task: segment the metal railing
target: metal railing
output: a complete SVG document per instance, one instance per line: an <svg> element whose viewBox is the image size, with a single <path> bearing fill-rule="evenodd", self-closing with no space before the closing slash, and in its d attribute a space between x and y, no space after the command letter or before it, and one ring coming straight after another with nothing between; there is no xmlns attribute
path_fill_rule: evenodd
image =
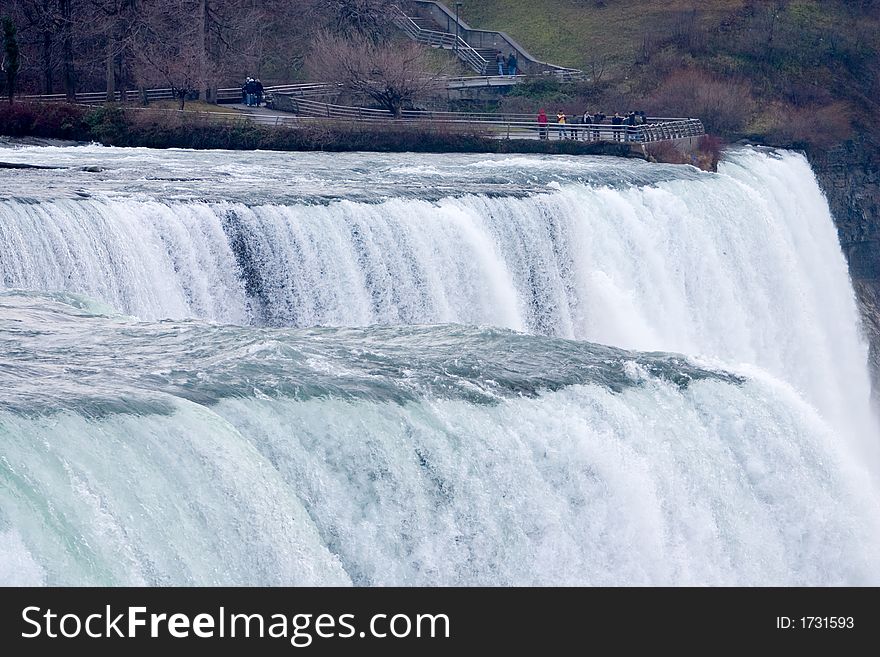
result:
<svg viewBox="0 0 880 657"><path fill-rule="evenodd" d="M586 74L580 69L569 68L548 64L544 64L549 67L545 73L555 76L560 82L569 82L584 81L588 79Z"/></svg>
<svg viewBox="0 0 880 657"><path fill-rule="evenodd" d="M465 41L460 36L447 32L423 29L410 17L403 12L399 7L395 6L393 10L393 22L413 40L419 43L430 46L453 50L455 54L479 74L484 74L489 62Z"/></svg>
<svg viewBox="0 0 880 657"><path fill-rule="evenodd" d="M488 129L498 136L536 138L551 138L601 142L650 143L705 135L704 127L700 119L655 117L647 118L643 125L615 125L606 122L589 124L577 123L539 123L533 114L504 114L403 110L397 118L390 111L330 104L307 99L292 99L293 110L299 117L306 118L381 123L409 124L466 125Z"/></svg>
<svg viewBox="0 0 880 657"><path fill-rule="evenodd" d="M533 114L501 114L493 113L403 110L398 117L386 110L331 104L307 98L310 93L332 93L339 85L307 85L281 85L265 89L285 97L293 113L289 116L279 115L200 111L186 111L138 107L128 108L134 110L173 113L207 121L231 124L250 122L261 125L279 127L293 127L315 123L381 124L402 126L452 126L474 130L496 138L561 139L592 142L615 142L644 144L700 136L706 134L701 120L689 118L649 117L644 124L633 126L627 125L568 123L539 123ZM106 101L106 92L77 94L77 102L86 105L100 104ZM46 96L19 97L24 100L65 101L63 93ZM172 89L146 91L152 99L172 98ZM129 97L133 100L141 98L141 92L117 93L117 99ZM240 95L240 89L227 89L219 91L236 92Z"/></svg>
<svg viewBox="0 0 880 657"><path fill-rule="evenodd" d="M514 50L521 62L519 68L533 72L541 72L553 75L561 82L570 82L588 79L586 74L579 69L558 66L537 59L507 33L498 31L472 28L463 20L443 3L435 0L414 0L417 5L421 5L431 17L434 22L440 25L446 24L447 32L452 32L454 25L458 24L457 34L473 47L479 49L483 48L497 50L499 46L499 41Z"/></svg>
<svg viewBox="0 0 880 657"><path fill-rule="evenodd" d="M331 83L305 83L297 84L269 86L264 88L264 93L282 93L286 95L303 97L314 96L325 96L336 92L342 85ZM150 102L160 100L170 100L176 97L173 88L117 91L113 96L113 102L127 103ZM107 102L108 94L104 91L98 92L77 92L71 101L79 104L101 104ZM23 101L56 102L68 102L66 94L42 94L40 95L21 95L16 98ZM242 92L240 87L216 89L217 101L240 101L242 97Z"/></svg>
<svg viewBox="0 0 880 657"><path fill-rule="evenodd" d="M337 83L301 83L299 84L279 85L264 87L264 94L282 93L286 95L303 97L312 96L323 96L335 93L339 90L342 85ZM237 88L226 88L217 90L217 102L224 101L241 100L242 96L241 87Z"/></svg>

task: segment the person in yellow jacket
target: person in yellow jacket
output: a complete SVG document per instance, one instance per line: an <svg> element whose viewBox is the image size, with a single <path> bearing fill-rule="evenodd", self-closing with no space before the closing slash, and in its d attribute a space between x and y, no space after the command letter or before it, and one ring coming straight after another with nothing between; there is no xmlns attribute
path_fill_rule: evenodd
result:
<svg viewBox="0 0 880 657"><path fill-rule="evenodd" d="M556 115L560 140L565 137L565 127L567 120L565 113L560 109Z"/></svg>

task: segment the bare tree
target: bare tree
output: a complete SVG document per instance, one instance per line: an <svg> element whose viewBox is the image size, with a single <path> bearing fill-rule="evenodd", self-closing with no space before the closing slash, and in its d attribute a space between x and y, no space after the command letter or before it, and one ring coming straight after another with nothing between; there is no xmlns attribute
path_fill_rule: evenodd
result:
<svg viewBox="0 0 880 657"><path fill-rule="evenodd" d="M141 23L136 0L89 0L95 11L92 29L97 31L105 43L106 96L108 101L114 101L119 74L123 69L125 60L131 54Z"/></svg>
<svg viewBox="0 0 880 657"><path fill-rule="evenodd" d="M361 36L375 42L383 41L393 26L388 16L394 4L388 0L320 0L319 9L327 18L327 30L335 35L344 37Z"/></svg>
<svg viewBox="0 0 880 657"><path fill-rule="evenodd" d="M432 64L424 47L408 41L398 44L378 43L363 35L357 35L347 38L324 31L314 41L309 64L314 79L341 83L346 90L371 99L398 117L403 107L423 97L438 87L439 70L432 71Z"/></svg>
<svg viewBox="0 0 880 657"><path fill-rule="evenodd" d="M55 84L55 73L61 69L64 88L72 99L74 82L74 49L72 41L73 4L84 0L11 0L0 0L0 14L10 16L18 27L23 61L37 63L34 67L26 66L23 71L25 78L33 90L40 89L45 93L53 93Z"/></svg>
<svg viewBox="0 0 880 657"><path fill-rule="evenodd" d="M75 16L72 4L73 0L58 0L58 23L62 41L62 79L64 91L68 100L74 100L76 91L76 70L74 60L73 33L73 25Z"/></svg>
<svg viewBox="0 0 880 657"><path fill-rule="evenodd" d="M271 76L285 80L293 80L301 74L312 38L327 22L327 16L323 0L260 0L242 8L229 23L231 27L228 31L232 46L225 54L223 72L226 76L233 75L235 79L242 79L246 76L264 78Z"/></svg>
<svg viewBox="0 0 880 657"><path fill-rule="evenodd" d="M610 64L610 58L607 54L593 53L588 57L586 64L586 69L588 73L590 82L596 86L600 85L604 80Z"/></svg>
<svg viewBox="0 0 880 657"><path fill-rule="evenodd" d="M184 110L186 99L198 92L202 79L206 76L203 44L199 39L201 27L196 22L183 18L191 16L192 3L187 0L153 0L143 11L144 28L139 31L136 50L136 73L142 86L168 86L179 103L179 109Z"/></svg>
<svg viewBox="0 0 880 657"><path fill-rule="evenodd" d="M53 74L55 61L54 50L55 43L58 32L57 17L57 0L19 0L18 9L21 15L21 31L23 36L32 31L38 32L40 66L42 77L42 87L45 93L52 93L53 83Z"/></svg>

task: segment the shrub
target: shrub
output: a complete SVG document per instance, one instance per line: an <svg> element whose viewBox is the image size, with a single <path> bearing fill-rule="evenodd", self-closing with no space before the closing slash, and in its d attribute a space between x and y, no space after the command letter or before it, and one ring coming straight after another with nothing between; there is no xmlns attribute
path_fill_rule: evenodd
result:
<svg viewBox="0 0 880 657"><path fill-rule="evenodd" d="M0 103L0 134L14 137L31 135L38 108L30 104L16 103L11 104L5 103Z"/></svg>
<svg viewBox="0 0 880 657"><path fill-rule="evenodd" d="M91 138L105 144L122 146L127 145L128 122L124 110L117 105L105 105L93 109L86 113L84 120L88 127Z"/></svg>
<svg viewBox="0 0 880 657"><path fill-rule="evenodd" d="M42 137L72 140L84 140L89 138L90 128L84 120L85 111L81 107L64 103L40 105L35 113L31 128L31 134Z"/></svg>
<svg viewBox="0 0 880 657"><path fill-rule="evenodd" d="M648 101L652 114L672 116L689 116L702 119L707 131L725 134L740 134L747 124L755 110L756 106L750 87L745 81L736 79L720 79L698 69L692 68L674 72L666 77L659 88Z"/></svg>
<svg viewBox="0 0 880 657"><path fill-rule="evenodd" d="M803 148L810 146L817 148L828 148L852 137L853 130L851 113L848 105L841 100L827 105L802 108L786 106L773 118L771 125L767 132L768 140L775 145L784 147Z"/></svg>
<svg viewBox="0 0 880 657"><path fill-rule="evenodd" d="M562 103L570 99L570 87L559 82L552 76L531 78L514 86L510 91L508 95L509 98L520 97L551 103Z"/></svg>

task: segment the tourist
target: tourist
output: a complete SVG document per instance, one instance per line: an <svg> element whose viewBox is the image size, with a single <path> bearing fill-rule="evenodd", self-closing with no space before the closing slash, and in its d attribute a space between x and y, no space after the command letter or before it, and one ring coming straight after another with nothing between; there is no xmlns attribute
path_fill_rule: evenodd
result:
<svg viewBox="0 0 880 657"><path fill-rule="evenodd" d="M516 56L514 52L511 52L508 57L508 75L511 77L515 77L517 74L517 64L518 64Z"/></svg>
<svg viewBox="0 0 880 657"><path fill-rule="evenodd" d="M505 59L500 50L496 50L496 62L498 69L498 76L504 76Z"/></svg>
<svg viewBox="0 0 880 657"><path fill-rule="evenodd" d="M255 96L255 104L258 108L262 104L264 91L264 87L258 78L254 80Z"/></svg>
<svg viewBox="0 0 880 657"><path fill-rule="evenodd" d="M623 124L623 117L617 112L615 112L611 119L612 128L613 132L613 139L618 142L621 138L621 127Z"/></svg>
<svg viewBox="0 0 880 657"><path fill-rule="evenodd" d="M599 111L593 114L593 123L595 127L593 131L594 141L599 141L602 133L602 130L598 127L604 122L607 117L604 112Z"/></svg>
<svg viewBox="0 0 880 657"><path fill-rule="evenodd" d="M588 110L585 110L582 117L582 123L586 126L590 126L593 122L593 117ZM582 139L586 141L590 140L591 134L590 136L589 129L585 127L583 131ZM598 139L598 133L595 131L593 133Z"/></svg>
<svg viewBox="0 0 880 657"><path fill-rule="evenodd" d="M635 139L635 132L634 128L637 123L636 113L634 111L630 111L622 122L627 126L623 131L622 136L624 141L630 141L631 139Z"/></svg>
<svg viewBox="0 0 880 657"><path fill-rule="evenodd" d="M548 118L544 109L540 109L538 115L537 120L539 128L539 138L543 140L548 139Z"/></svg>
<svg viewBox="0 0 880 657"><path fill-rule="evenodd" d="M254 89L253 82L253 78L247 77L245 83L242 88L243 95L244 99L244 104L247 106L252 106L253 102L253 93Z"/></svg>
<svg viewBox="0 0 880 657"><path fill-rule="evenodd" d="M565 127L567 122L567 118L564 112L560 109L557 113L556 117L558 126L559 138L561 140L565 138Z"/></svg>

